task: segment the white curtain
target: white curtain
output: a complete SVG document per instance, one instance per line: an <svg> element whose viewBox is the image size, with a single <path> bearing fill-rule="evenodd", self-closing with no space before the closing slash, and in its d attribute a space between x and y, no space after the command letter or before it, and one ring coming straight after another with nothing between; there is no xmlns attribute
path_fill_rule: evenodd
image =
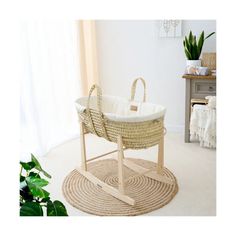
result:
<svg viewBox="0 0 236 236"><path fill-rule="evenodd" d="M77 137L79 133L78 120L75 108L74 101L82 94L81 89L79 65L79 47L78 26L76 21L68 22L65 21L61 22L37 22L22 22L22 64L23 72L21 80L21 94L20 103L21 125L21 159L27 159L30 153L40 156L43 156L54 147L70 139Z"/></svg>

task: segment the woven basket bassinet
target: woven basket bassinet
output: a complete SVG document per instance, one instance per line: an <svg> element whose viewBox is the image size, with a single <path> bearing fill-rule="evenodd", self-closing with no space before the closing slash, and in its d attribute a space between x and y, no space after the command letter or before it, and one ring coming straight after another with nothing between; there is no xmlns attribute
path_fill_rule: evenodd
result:
<svg viewBox="0 0 236 236"><path fill-rule="evenodd" d="M103 114L102 106L103 100L107 101L112 100L112 97L104 96L103 98L101 90L97 85L93 85L90 90L88 97L76 100L77 109L80 121L84 123L84 126L87 132L92 133L107 140L112 142L117 143L117 137L121 135L124 147L132 149L141 149L150 147L155 145L159 143L164 134L164 127L163 123L165 111L165 108L161 106L158 107L158 112L153 113L146 116L144 115L139 116L139 115L132 116L135 111L129 116L121 116L121 119L114 119L105 112ZM144 106L149 104L155 106L154 104L146 103L146 88L145 81L141 78L137 78L133 83L131 90L131 99L127 101L127 106L132 110L133 105L136 88L137 81L141 80L144 86L144 93L143 102L138 105ZM94 102L96 98L97 107L90 108L91 99L92 98ZM92 97L91 98L92 93L97 88L97 97ZM114 115L116 114L116 111L113 111Z"/></svg>

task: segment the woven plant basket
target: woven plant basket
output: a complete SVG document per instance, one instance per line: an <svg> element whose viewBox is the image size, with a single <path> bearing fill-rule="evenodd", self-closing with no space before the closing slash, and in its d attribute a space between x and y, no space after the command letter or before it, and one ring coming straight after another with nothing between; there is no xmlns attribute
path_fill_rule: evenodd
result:
<svg viewBox="0 0 236 236"><path fill-rule="evenodd" d="M164 123L163 125L164 116L157 119L144 121L140 122L124 122L111 120L106 117L103 113L101 108L102 106L102 92L100 87L96 85L93 85L90 90L89 93L86 110L82 112L78 112L79 118L84 123L86 131L88 132L104 138L109 141L117 143L117 139L118 135L122 136L123 143L125 148L136 149L141 149L150 147L158 144L163 136L164 134ZM138 80L142 81L144 88L144 92L143 103L147 102L146 101L146 85L144 79L140 78L136 78L133 83L131 90L131 101L134 101L136 86ZM97 90L97 109L90 109L90 99L92 94L95 89Z"/></svg>

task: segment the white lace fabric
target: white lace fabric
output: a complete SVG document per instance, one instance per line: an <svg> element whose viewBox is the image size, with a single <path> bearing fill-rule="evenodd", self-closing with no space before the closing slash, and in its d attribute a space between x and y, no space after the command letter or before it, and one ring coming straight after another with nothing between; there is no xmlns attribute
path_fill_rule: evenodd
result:
<svg viewBox="0 0 236 236"><path fill-rule="evenodd" d="M200 146L205 147L212 148L216 148L216 101L215 97L211 96L213 97L208 97L209 101L208 105L194 105L191 116L190 123L190 139L193 140L197 140L200 142Z"/></svg>

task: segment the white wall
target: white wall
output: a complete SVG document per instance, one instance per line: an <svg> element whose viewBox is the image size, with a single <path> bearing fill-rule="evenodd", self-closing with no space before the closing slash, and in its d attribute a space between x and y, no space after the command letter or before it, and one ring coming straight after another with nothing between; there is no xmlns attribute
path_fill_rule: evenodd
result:
<svg viewBox="0 0 236 236"><path fill-rule="evenodd" d="M132 80L141 75L147 82L147 101L161 104L167 107L167 111L165 123L169 131L183 131L184 124L185 102L185 81L181 77L184 71L185 65L185 58L182 41L184 37L178 38L159 38L159 21L140 20L136 21L114 21L107 20L105 21L96 21L100 81L104 93L126 97L130 97L130 89ZM190 29L197 35L204 29L206 34L216 31L216 25L215 21L203 20L188 20L182 22L182 29L183 35L188 34ZM215 36L213 36L206 41L203 51L216 51L216 47ZM138 89L138 96L141 97L141 85Z"/></svg>

